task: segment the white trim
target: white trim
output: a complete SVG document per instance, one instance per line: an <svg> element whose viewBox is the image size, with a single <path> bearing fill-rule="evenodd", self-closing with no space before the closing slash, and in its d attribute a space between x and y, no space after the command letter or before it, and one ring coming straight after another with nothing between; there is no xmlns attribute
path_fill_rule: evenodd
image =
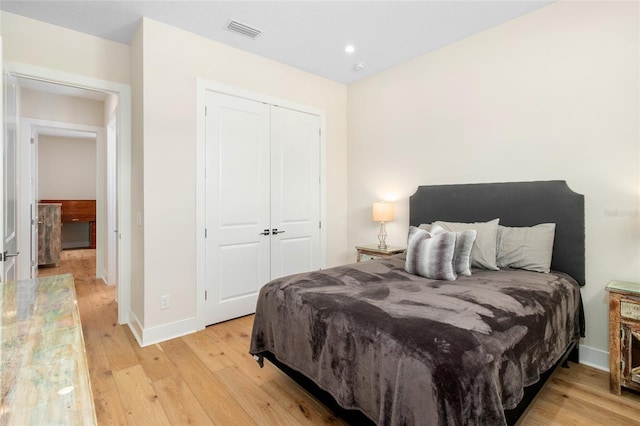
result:
<svg viewBox="0 0 640 426"><path fill-rule="evenodd" d="M138 319L133 312L130 312L131 322L129 326L136 340L141 347L147 346L193 333L199 330L197 319L194 317L187 319L146 329L142 327Z"/></svg>
<svg viewBox="0 0 640 426"><path fill-rule="evenodd" d="M609 372L609 353L605 351L587 346L583 345L579 345L579 363L601 370Z"/></svg>
<svg viewBox="0 0 640 426"><path fill-rule="evenodd" d="M95 138L98 132L103 130L103 127L64 122L40 119L28 117L21 117L24 123L28 123L38 128L60 130L60 134L64 134L68 136L72 136L72 134L78 135L82 135L83 138ZM45 132L43 133L38 133L42 136L46 136L49 135Z"/></svg>
<svg viewBox="0 0 640 426"><path fill-rule="evenodd" d="M4 149L5 126L4 119L4 84L5 66L3 63L3 50L2 37L0 34L0 65L3 65L2 74L3 78L0 84L0 137L2 141L1 145ZM4 186L4 156L0 154L0 225L4 224L4 201L5 197ZM2 263L0 273L0 283L4 282L6 278L4 271L4 265ZM0 238L0 253L4 253L4 238ZM4 235L3 230L0 235Z"/></svg>
<svg viewBox="0 0 640 426"><path fill-rule="evenodd" d="M130 85L108 81L22 63L8 62L4 64L11 73L17 76L30 78L60 84L113 93L119 97L118 104L118 141L119 145L118 172L118 218L120 245L119 243L118 270L118 323L122 324L129 323L131 280L131 90Z"/></svg>
<svg viewBox="0 0 640 426"><path fill-rule="evenodd" d="M206 91L212 91L260 102L319 116L321 129L320 151L320 214L322 225L320 232L320 266L323 270L326 265L326 140L326 115L324 111L294 102L200 78L196 82L196 145L195 149L196 161L195 173L196 181L195 189L196 209L195 225L196 235L196 252L195 256L196 268L196 330L206 328L204 311L205 307L204 294L206 287L205 283L206 269L204 229L206 224L205 207L206 194L205 189L205 170L206 160L205 155L206 137L205 133L206 127L205 109L206 105Z"/></svg>
<svg viewBox="0 0 640 426"><path fill-rule="evenodd" d="M138 345L142 346L142 341L143 329L142 325L138 319L134 312L130 311L129 314L129 321L128 325L138 344Z"/></svg>

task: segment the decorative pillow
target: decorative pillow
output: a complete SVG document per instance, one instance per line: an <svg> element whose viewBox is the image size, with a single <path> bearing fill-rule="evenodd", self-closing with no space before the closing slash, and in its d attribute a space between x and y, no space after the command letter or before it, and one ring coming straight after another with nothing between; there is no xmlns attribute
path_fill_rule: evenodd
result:
<svg viewBox="0 0 640 426"><path fill-rule="evenodd" d="M550 269L552 257L556 223L545 223L536 225L532 227L510 227L498 226L497 263L500 268L507 267L523 269L539 272L548 273Z"/></svg>
<svg viewBox="0 0 640 426"><path fill-rule="evenodd" d="M456 274L460 275L471 276L471 254L474 242L476 241L477 230L467 230L456 232L456 238L453 261L453 266ZM438 225L432 225L430 233L433 235L438 235L447 231L442 227Z"/></svg>
<svg viewBox="0 0 640 426"><path fill-rule="evenodd" d="M431 230L431 224L421 224L417 227L420 229L430 232Z"/></svg>
<svg viewBox="0 0 640 426"><path fill-rule="evenodd" d="M499 219L495 219L489 222L461 223L437 221L431 224L440 226L448 231L462 231L474 229L477 233L471 254L471 266L481 268L492 270L499 270L496 260L497 238L497 234Z"/></svg>
<svg viewBox="0 0 640 426"><path fill-rule="evenodd" d="M445 232L438 235L433 235L428 232L413 226L409 227L405 266L405 270L410 273L432 279L445 280L454 280L457 278L453 268L453 259L455 248L456 232Z"/></svg>

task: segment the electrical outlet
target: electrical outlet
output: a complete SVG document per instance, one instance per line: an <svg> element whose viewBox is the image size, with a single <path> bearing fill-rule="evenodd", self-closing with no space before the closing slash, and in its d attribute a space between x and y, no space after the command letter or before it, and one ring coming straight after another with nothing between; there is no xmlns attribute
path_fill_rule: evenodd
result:
<svg viewBox="0 0 640 426"><path fill-rule="evenodd" d="M163 295L162 297L161 295L160 308L161 309L168 309L170 305L169 300L169 295Z"/></svg>

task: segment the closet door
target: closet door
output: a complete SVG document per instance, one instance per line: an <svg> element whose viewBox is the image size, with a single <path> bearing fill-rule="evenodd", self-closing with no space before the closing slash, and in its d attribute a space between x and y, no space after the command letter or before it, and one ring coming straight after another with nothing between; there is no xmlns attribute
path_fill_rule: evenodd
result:
<svg viewBox="0 0 640 426"><path fill-rule="evenodd" d="M315 115L273 106L271 110L271 225L272 229L271 246L271 279L291 274L319 269L320 265L320 117Z"/></svg>
<svg viewBox="0 0 640 426"><path fill-rule="evenodd" d="M270 203L269 106L262 103L216 93L207 92L206 142L206 220L207 236L205 245L206 255L206 287L205 318L208 325L254 312L259 288L270 280L270 235L263 235L265 229L270 229Z"/></svg>

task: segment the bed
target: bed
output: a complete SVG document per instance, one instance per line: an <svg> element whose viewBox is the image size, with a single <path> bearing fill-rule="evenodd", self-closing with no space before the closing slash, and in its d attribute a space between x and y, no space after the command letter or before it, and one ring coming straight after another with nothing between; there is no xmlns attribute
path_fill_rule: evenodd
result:
<svg viewBox="0 0 640 426"><path fill-rule="evenodd" d="M411 252L386 258L285 277L273 281L262 288L257 304L250 350L260 363L266 358L301 375L326 392L343 408L356 410L376 424L513 424L529 403L546 376L570 355L576 360L577 341L585 333L580 289L585 283L584 252L584 197L573 192L564 181L422 186L410 198L410 225L414 227L439 221L450 223L491 222L498 217L501 226L518 231L541 224L555 224L549 273L511 267L499 269L473 268L470 275L458 275L455 280L432 279L406 272Z"/></svg>

